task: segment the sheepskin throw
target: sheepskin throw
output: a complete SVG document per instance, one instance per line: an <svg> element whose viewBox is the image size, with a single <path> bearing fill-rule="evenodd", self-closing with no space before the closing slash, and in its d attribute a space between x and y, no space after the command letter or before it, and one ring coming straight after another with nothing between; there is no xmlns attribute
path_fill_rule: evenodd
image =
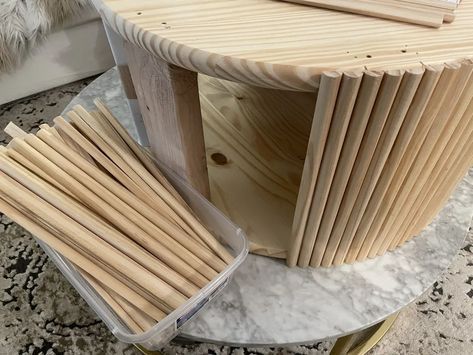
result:
<svg viewBox="0 0 473 355"><path fill-rule="evenodd" d="M10 71L19 65L36 45L49 33L56 27L61 25L69 19L79 15L86 7L90 6L89 0L0 0L0 73Z"/></svg>

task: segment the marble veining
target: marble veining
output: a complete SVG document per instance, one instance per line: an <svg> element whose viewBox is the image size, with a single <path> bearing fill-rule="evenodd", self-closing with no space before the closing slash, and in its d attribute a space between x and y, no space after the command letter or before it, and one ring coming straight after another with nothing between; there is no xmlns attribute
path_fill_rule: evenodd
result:
<svg viewBox="0 0 473 355"><path fill-rule="evenodd" d="M309 269L287 268L282 261L254 255L250 255L235 275L227 289L217 298L196 318L184 326L182 336L205 341L230 344L261 345L310 343L315 341L343 335L369 326L385 318L410 303L430 286L448 266L463 242L473 214L473 168L459 185L446 205L437 217L420 235L396 250L378 258L359 263L332 268ZM101 97L136 138L136 130L129 118L130 114L119 81L117 73L114 68L89 85L69 106L80 103L90 109L93 98Z"/></svg>

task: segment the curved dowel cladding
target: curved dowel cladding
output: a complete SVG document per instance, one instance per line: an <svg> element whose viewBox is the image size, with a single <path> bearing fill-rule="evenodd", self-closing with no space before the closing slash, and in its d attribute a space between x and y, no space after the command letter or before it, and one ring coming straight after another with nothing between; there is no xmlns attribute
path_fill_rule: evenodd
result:
<svg viewBox="0 0 473 355"><path fill-rule="evenodd" d="M340 74L339 85L334 87L329 80L321 80L296 209L292 236L287 261L289 266L328 266L359 261L382 254L399 246L420 232L435 216L455 186L473 162L473 64L469 59L461 62L418 69L380 73L365 72L355 76L351 73ZM322 121L330 127L323 129Z"/></svg>

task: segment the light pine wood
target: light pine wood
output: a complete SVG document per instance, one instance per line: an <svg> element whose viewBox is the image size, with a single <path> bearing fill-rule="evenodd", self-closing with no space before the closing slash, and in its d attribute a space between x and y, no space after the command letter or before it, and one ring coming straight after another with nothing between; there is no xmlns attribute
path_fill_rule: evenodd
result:
<svg viewBox="0 0 473 355"><path fill-rule="evenodd" d="M156 323L152 318L147 315L139 309L135 307L130 303L123 297L112 290L109 291L114 297L116 301L128 314L133 315L133 319L138 323L140 327L146 331L152 328Z"/></svg>
<svg viewBox="0 0 473 355"><path fill-rule="evenodd" d="M27 132L24 131L19 127L13 123L11 122L10 121L4 129L4 132L11 137L22 137L27 135Z"/></svg>
<svg viewBox="0 0 473 355"><path fill-rule="evenodd" d="M470 145L469 149L465 151L465 155L457 157L457 161L460 160L459 164L455 164L443 183L451 188L438 188L435 194L433 194L431 199L424 210L421 218L417 221L417 225L413 226L416 228L406 237L409 239L419 234L420 232L425 226L430 221L437 215L439 211L444 205L465 174L460 173L466 171L473 165L473 146Z"/></svg>
<svg viewBox="0 0 473 355"><path fill-rule="evenodd" d="M450 91L443 93L447 98L437 115L435 122L431 127L423 143L418 152L405 181L393 204L393 208L390 212L390 219L384 228L388 231L389 237L385 240L389 241L389 245L386 241L379 251L386 251L388 246L391 245L397 245L400 237L396 233L403 221L406 217L413 202L428 177L432 167L437 161L439 152L443 149L443 144L444 140L448 140L451 134L446 131L443 137L442 132L446 126L448 131L455 126L462 115L452 115L470 76L472 67L471 63L465 62L457 72L457 77ZM432 153L432 159L428 158Z"/></svg>
<svg viewBox="0 0 473 355"><path fill-rule="evenodd" d="M416 155L437 115L443 106L446 99L445 92L452 89L458 74L459 65L448 65L442 70L442 74L437 84L430 100L419 122L406 150L387 191L384 198L384 203L381 210L376 218L375 227L370 233L376 234L378 236L371 249L376 251L384 241L383 230L384 223L391 217L390 210L392 204L402 186L403 182L406 177L409 170L415 159Z"/></svg>
<svg viewBox="0 0 473 355"><path fill-rule="evenodd" d="M131 157L110 139L106 136L101 136L89 126L90 116L85 110L80 110L68 114L71 118L92 141L97 142L103 147L106 147L109 152L113 151L115 155L121 157L128 171L132 171L142 179L155 193L155 195L162 199L164 203L160 205L160 209L165 210L169 213L174 220L180 223L181 227L189 226L220 258L229 264L233 259L229 252L205 229L193 214L174 197L173 194L160 184L147 169L135 159Z"/></svg>
<svg viewBox="0 0 473 355"><path fill-rule="evenodd" d="M426 68L422 80L410 105L405 118L389 156L374 190L356 233L363 241L362 247L359 252L357 258L361 260L366 259L367 255L372 244L377 238L377 232L372 233L371 229L376 222L381 223L383 214L379 212L385 205L389 205L386 199L386 192L389 186L403 156L408 147L417 126L426 108L441 75L442 71L434 68Z"/></svg>
<svg viewBox="0 0 473 355"><path fill-rule="evenodd" d="M145 330L132 318L136 318L136 316L130 316L124 309L117 300L116 297L111 295L112 292L108 291L96 280L91 276L84 271L80 270L81 275L100 296L129 328L133 332L138 334L143 332Z"/></svg>
<svg viewBox="0 0 473 355"><path fill-rule="evenodd" d="M467 112L469 105L473 99L473 77L471 77L468 84L461 95L453 113L449 118L429 156L421 176L419 176L417 184L421 185L421 189L415 194L415 199L410 200L406 207L409 208L406 217L398 227L396 234L401 237L399 239L401 243L405 240L404 235L405 231L411 223L416 213L421 207L421 203L427 194L432 191L432 183L435 179L437 174L444 170L436 171L435 167L443 166L449 160L454 160L456 156L450 157L451 151L455 149L459 139L463 136L469 137L469 130L465 128L472 118L471 113ZM459 154L463 155L465 151L460 151ZM464 175L463 171L459 174Z"/></svg>
<svg viewBox="0 0 473 355"><path fill-rule="evenodd" d="M404 23L293 4L281 1L257 0L212 0L197 4L194 0L138 0L97 0L103 19L126 40L171 63L189 70L224 79L261 86L291 90L313 91L318 86L322 72L338 70L342 72L367 68L371 70L385 70L404 69L444 63L471 57L473 52L473 0L463 0L458 9L455 21L436 29Z"/></svg>
<svg viewBox="0 0 473 355"><path fill-rule="evenodd" d="M238 225L244 229L250 241L250 251L262 255L285 258L290 240L291 227L299 188L315 102L315 93L301 93L261 88L200 76L199 81L212 202Z"/></svg>
<svg viewBox="0 0 473 355"><path fill-rule="evenodd" d="M335 162L337 167L329 188L329 192L320 223L319 232L324 225L322 237L327 239L320 265L328 266L345 261L340 255L340 244L347 221L356 208L355 203L361 189L374 195L362 199L367 211L361 214L355 234L359 233L356 249L352 253L358 261L362 247L364 254L371 242L381 243L371 229L383 226L383 217L388 211L418 150L439 111L444 111L449 96L465 92L461 87L457 92L445 95L459 84L458 79L462 76L460 63L445 66L426 66L424 70L410 70L406 73L394 72L379 74L378 87L371 87L372 109L360 90L357 97L365 113L366 127L359 128L358 141L352 140L349 126L343 141L347 148ZM259 239L254 234L254 225L270 237L264 245L253 243L253 252L272 256L285 257L284 247L290 248L292 241L287 235L287 229L282 234L278 223L293 214L295 205L287 205L287 211L283 213L283 201L296 201L292 180L297 190L297 181L284 178L284 173L302 171L296 166L291 147L284 145L283 140L269 124L264 126L264 138L256 134L260 129L260 121L265 122L268 112L284 112L284 108L277 107L268 97L273 97L274 102L283 101L288 94L267 89L255 89L245 85L205 78L200 81L202 107L211 185L213 180L224 188L211 190L217 191L215 203L249 232L251 241ZM373 155L384 157L376 165L377 180L367 179ZM298 126L300 121L294 117L292 128L309 130L309 125ZM209 157L220 152L224 160L219 164ZM360 113L355 117L355 109L349 122L359 122ZM300 148L304 147L302 137L294 136L292 142L301 142ZM265 219L266 212L273 219L264 224L257 222ZM274 126L279 127L282 122L273 114ZM279 149L284 146L285 156L278 159ZM259 186L270 186L270 191L263 193ZM459 100L465 105L469 102L464 95ZM268 146L268 150L261 151L262 141ZM286 181L287 189L280 188L280 182ZM253 106L248 103L252 97L258 105ZM344 183L339 182L342 178L337 176L339 166ZM304 109L304 116L308 117L310 110ZM340 86L337 86L336 96L340 96ZM240 211L249 212L243 219ZM322 155L328 141L324 140ZM247 148L255 147L250 155ZM351 240L347 248L351 251ZM386 148L386 141L392 148ZM338 251L339 259L334 261Z"/></svg>
<svg viewBox="0 0 473 355"><path fill-rule="evenodd" d="M375 17L409 23L422 25L437 28L443 24L444 20L444 13L435 9L430 11L426 8L416 8L413 6L403 6L399 3L392 2L381 0L377 0L373 2L366 0L283 0L294 3L341 11Z"/></svg>
<svg viewBox="0 0 473 355"><path fill-rule="evenodd" d="M146 206L143 202L128 191L122 186L95 167L84 160L77 154L65 147L40 130L36 135L52 147L56 152L61 154L70 161L72 162L84 172L93 178L99 183L105 186L116 196L140 213L151 223L155 225L163 231L170 237L163 237L164 244L174 249L187 261L195 259L193 254L207 263L218 272L222 271L227 265L216 256L208 249L191 239L187 238L178 227L170 222L159 214L155 213ZM139 222L145 220L141 219Z"/></svg>
<svg viewBox="0 0 473 355"><path fill-rule="evenodd" d="M118 185L114 184L113 180L107 180L106 176L97 171L85 162L84 166L88 168L88 172L96 172L92 175L89 175L81 169L72 164L53 149L33 135L28 135L25 139L25 141L68 174L76 179L77 182L81 182L98 196L100 196L112 206L119 211L131 217L139 227L158 242L155 249L162 252L158 245L164 246L166 248L205 276L211 279L218 274L183 246L163 232L159 227L151 222L159 219L159 215L152 219L153 214L149 215L149 219L146 218L135 209L131 207L127 202L134 201L136 206L140 202L133 199L133 196L120 189ZM114 192L121 191L120 196L126 200L122 200L108 189L115 187ZM181 243L185 239L181 234L175 233L176 237L180 238ZM102 185L92 177L93 176L106 184ZM221 266L223 269L224 265L222 262ZM192 246L199 246L197 243Z"/></svg>
<svg viewBox="0 0 473 355"><path fill-rule="evenodd" d="M68 188L59 183L39 168L33 163L17 152L11 149L6 149L3 145L0 149L9 157L19 164L25 167L29 170L33 172L38 176L39 176L43 179L69 196L73 196L73 195Z"/></svg>
<svg viewBox="0 0 473 355"><path fill-rule="evenodd" d="M322 76L320 89L319 89L311 131L311 135L309 139L302 178L294 218L291 243L286 263L290 266L295 266L298 262L304 235L306 225L315 188L327 138L331 123L332 116L335 109L338 91L343 77L338 73L327 73Z"/></svg>
<svg viewBox="0 0 473 355"><path fill-rule="evenodd" d="M122 138L142 163L160 183L164 185L173 195L175 198L180 200L183 205L187 205L185 203L175 189L156 167L154 161L150 158L146 152L133 138L101 100L95 98L94 103L108 122L115 130L116 134Z"/></svg>
<svg viewBox="0 0 473 355"><path fill-rule="evenodd" d="M71 242L75 243L88 254L102 261L122 274L127 274L131 275L131 279L153 294L163 300L166 304L175 309L185 302L187 298L163 281L104 241L69 217L39 198L32 193L4 174L0 174L1 191L6 195L24 208L29 210L43 220L47 220L50 225L61 233L70 236L74 236Z"/></svg>
<svg viewBox="0 0 473 355"><path fill-rule="evenodd" d="M61 183L70 187L70 190L88 206L94 210L116 226L124 233L131 237L139 244L143 246L149 251L198 286L202 287L208 283L208 279L195 270L188 264L173 253L152 236L147 233L131 220L129 216L137 217L138 213L122 202L108 191L85 174L80 174L80 180L75 179L59 167L47 159L41 154L24 142L16 139L12 141L15 149L33 161L42 169L52 176ZM90 183L89 187L96 188L97 195L81 183ZM110 198L108 203L102 198ZM153 233L158 232L153 228ZM127 211L127 217L123 212Z"/></svg>
<svg viewBox="0 0 473 355"><path fill-rule="evenodd" d="M129 60L129 64L141 111L152 151L157 158L190 183L194 188L205 196L209 197L209 188L201 114L197 80L197 74L168 63L157 57L151 55L142 49L127 42L125 47Z"/></svg>
<svg viewBox="0 0 473 355"><path fill-rule="evenodd" d="M187 296L190 297L198 292L198 288L154 257L148 252L130 239L120 233L98 216L82 206L78 202L67 197L59 191L43 183L25 170L18 167L0 154L0 170L1 170L46 201L57 208L70 217L125 254L168 283Z"/></svg>
<svg viewBox="0 0 473 355"><path fill-rule="evenodd" d="M175 221L192 236L195 235L194 231L172 207L172 203L176 201L181 205L186 206L182 202L182 198L177 198L174 189L168 188L169 183L163 184L152 175L146 168L141 165L132 151L122 139L110 133L108 129L104 130L96 121L96 119L80 106L78 105L74 107L74 111L67 114L80 131L100 148L112 161L119 168L128 176L132 177L133 182L140 187L146 195L145 199L149 200L156 211L165 211L164 215L170 219ZM171 203L160 194L164 191L172 195L172 201ZM195 236L196 241L201 241L200 236Z"/></svg>
<svg viewBox="0 0 473 355"><path fill-rule="evenodd" d="M309 265L313 250L317 233L328 196L339 157L352 112L355 104L358 92L362 79L362 73L346 73L343 76L339 89L335 108L331 119L330 127L325 144L319 170L313 195L307 196L313 201L311 202L298 259L298 266L305 267ZM309 142L308 150L312 148ZM316 131L318 128L313 126Z"/></svg>
<svg viewBox="0 0 473 355"><path fill-rule="evenodd" d="M403 72L393 72L385 74L378 98L371 114L370 120L357 157L353 171L349 181L334 226L331 236L331 242L338 246L337 251L332 262L336 265L340 264L344 261L345 254L351 242L350 238L343 238L348 223L355 205L358 196L363 186L363 182L376 151L377 146L383 131L386 125L390 110L394 102L403 77Z"/></svg>
<svg viewBox="0 0 473 355"><path fill-rule="evenodd" d="M356 201L342 239L350 240L351 242L349 247L346 251L340 250L340 253L344 253L345 262L353 262L360 247L363 241L361 237L355 233L359 227L369 201L380 176L385 163L390 153L410 105L421 80L424 71L418 70L407 71L404 75L397 95L389 113L387 121L377 145L376 149L366 175L364 179L362 187Z"/></svg>
<svg viewBox="0 0 473 355"><path fill-rule="evenodd" d="M380 136L391 106L393 102L402 78L402 74L398 72L389 72L384 74L383 80L376 99L374 107L370 113L370 117L359 149L352 170L342 201L339 207L336 219L333 225L327 247L328 252L324 257L326 265L331 265L334 260L337 251L340 245L344 230L359 191L362 185L364 177L374 153L375 148ZM341 263L337 259L335 262Z"/></svg>
<svg viewBox="0 0 473 355"><path fill-rule="evenodd" d="M414 234L411 230L419 225L419 221L421 214L426 214L425 210L428 210L432 203L437 204L435 200L431 201L437 193L435 188L446 186L445 190L449 190L450 186L455 186L458 179L466 174L465 168L458 168L457 165L463 166L465 164L462 160L468 161L473 159L469 153L471 144L473 140L473 100L471 100L468 108L464 115L470 118L468 120L462 119L449 141L442 153L442 159L438 160L432 172L432 175L424 186L415 203L411 209L411 213L403 224L400 229L403 236L400 243L404 242ZM421 232L417 229L416 233ZM425 227L424 224L421 228Z"/></svg>
<svg viewBox="0 0 473 355"><path fill-rule="evenodd" d="M381 73L368 72L364 74L363 79L352 116L339 161L330 192L319 229L317 233L316 248L323 250L322 266L329 266L336 250L336 246L334 243L330 244L330 234L338 212L352 170L367 126L370 115L376 100L383 77Z"/></svg>
<svg viewBox="0 0 473 355"><path fill-rule="evenodd" d="M155 320L162 320L166 315L164 312L157 308L147 300L135 291L100 268L96 264L85 257L79 252L70 247L69 245L57 238L50 232L35 221L18 208L14 207L15 203L7 198L3 194L0 198L0 207L1 211L14 221L23 226L41 240L56 250L76 265L82 269L93 275L102 283L115 290L126 297L131 302L136 306L151 316Z"/></svg>
<svg viewBox="0 0 473 355"><path fill-rule="evenodd" d="M55 118L54 121L57 126L79 144L107 170L132 192L138 196L157 212L161 213L164 212L165 217L178 222L179 226L189 233L192 237L194 235L193 231L171 207L166 204L161 196L143 179L143 175L138 173L128 165L124 158L125 156L116 151L75 112L71 112L66 113L72 120L76 127L73 126L60 117ZM144 174L147 174L144 168L139 170ZM154 180L152 184L157 184Z"/></svg>

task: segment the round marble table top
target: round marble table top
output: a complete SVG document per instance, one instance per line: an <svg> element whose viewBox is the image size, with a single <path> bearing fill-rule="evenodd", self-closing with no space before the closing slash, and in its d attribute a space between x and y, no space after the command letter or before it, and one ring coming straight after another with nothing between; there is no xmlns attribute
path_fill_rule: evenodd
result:
<svg viewBox="0 0 473 355"><path fill-rule="evenodd" d="M384 319L402 308L424 292L448 266L463 242L473 214L473 168L463 180L439 215L420 235L396 250L381 257L352 265L345 265L338 267L313 269L287 268L283 261L251 254L237 271L228 287L199 315L183 327L182 336L204 341L240 345L278 345L308 343L334 337L338 337L363 329ZM116 70L112 69L93 82L74 99L66 110L76 103L89 108L93 107L93 98L101 97L133 135L137 135Z"/></svg>

